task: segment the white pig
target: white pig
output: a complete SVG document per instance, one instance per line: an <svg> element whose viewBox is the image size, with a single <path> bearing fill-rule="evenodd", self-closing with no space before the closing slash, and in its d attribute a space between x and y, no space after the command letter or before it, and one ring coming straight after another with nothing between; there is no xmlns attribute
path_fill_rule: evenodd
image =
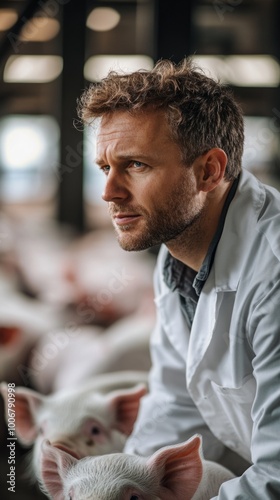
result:
<svg viewBox="0 0 280 500"><path fill-rule="evenodd" d="M131 432L138 413L140 399L147 391L147 372L125 372L101 375L81 386L70 389L61 390L51 395L44 396L33 390L22 387L15 388L15 405L16 433L20 442L24 445L30 446L34 443L32 466L36 476L41 476L38 467L41 451L41 443L46 438L50 441L77 458L122 451L127 437ZM6 418L8 421L8 407L7 384L2 382L0 389L5 401L6 411Z"/></svg>
<svg viewBox="0 0 280 500"><path fill-rule="evenodd" d="M208 500L217 494L222 483L234 477L232 473L216 463L204 460L201 453L201 436L195 435L188 441L178 445L168 446L160 449L150 457L146 458L120 453L97 457L91 457L79 460L52 446L45 440L42 445L41 480L41 487L48 497L54 500L192 500Z"/></svg>

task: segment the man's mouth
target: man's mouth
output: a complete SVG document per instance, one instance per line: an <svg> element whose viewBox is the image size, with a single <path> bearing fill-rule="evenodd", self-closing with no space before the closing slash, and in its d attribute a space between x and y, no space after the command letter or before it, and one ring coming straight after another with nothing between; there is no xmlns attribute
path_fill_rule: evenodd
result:
<svg viewBox="0 0 280 500"><path fill-rule="evenodd" d="M120 225L126 225L135 221L140 218L140 214L119 213L118 213L116 214L114 214L113 217L115 224Z"/></svg>

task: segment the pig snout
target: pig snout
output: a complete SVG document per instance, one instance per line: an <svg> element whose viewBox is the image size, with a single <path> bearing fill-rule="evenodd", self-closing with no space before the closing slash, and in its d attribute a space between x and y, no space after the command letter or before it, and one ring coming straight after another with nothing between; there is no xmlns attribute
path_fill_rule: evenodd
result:
<svg viewBox="0 0 280 500"><path fill-rule="evenodd" d="M52 446L62 451L67 453L73 457L79 460L82 457L77 454L75 450L71 447L69 447L69 445L62 442L51 442Z"/></svg>

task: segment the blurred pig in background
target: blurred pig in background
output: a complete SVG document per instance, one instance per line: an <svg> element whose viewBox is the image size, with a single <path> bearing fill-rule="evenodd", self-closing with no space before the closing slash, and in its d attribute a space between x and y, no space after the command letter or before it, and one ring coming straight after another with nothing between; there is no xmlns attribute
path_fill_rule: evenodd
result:
<svg viewBox="0 0 280 500"><path fill-rule="evenodd" d="M150 368L149 340L155 319L152 280L155 257L148 253L127 253L119 248L112 230L95 231L79 236L51 221L43 222L35 217L19 221L0 215L0 381L13 382L25 391L35 393L40 398L53 397L56 392L65 389L80 391L88 381L107 373L136 370L146 371ZM40 492L28 485L23 477L26 469L26 448L19 439L16 443L17 465L17 491L13 498L42 498ZM4 420L3 401L0 397L0 440L1 444L0 465L3 478L8 471L5 438L7 428ZM113 403L107 412L112 420L110 426L114 421ZM28 429L29 422L25 414L23 418ZM105 409L105 399L100 401ZM112 381L116 375L109 375Z"/></svg>
<svg viewBox="0 0 280 500"><path fill-rule="evenodd" d="M27 232L21 235L20 244L16 245L16 259L18 268L26 290L31 294L48 303L63 304L78 324L98 324L104 327L109 326L119 319L136 311L143 298L147 293L151 294L154 258L146 252L126 252L120 248L112 230L99 230L80 237L75 237L69 240L69 235L62 233L59 238L55 229L51 226L48 231L44 231L43 235L35 233L29 228Z"/></svg>
<svg viewBox="0 0 280 500"><path fill-rule="evenodd" d="M6 243L6 251L0 254L0 271L5 277L5 286L0 287L0 326L7 329L0 339L2 346L0 354L8 362L1 363L0 380L11 380L37 389L47 394L95 374L126 369L146 370L150 368L149 339L155 320L152 280L154 257L145 253L127 253L120 249L112 231L96 231L80 237L59 230L54 223L43 226L26 223L20 226L11 224L10 246Z"/></svg>
<svg viewBox="0 0 280 500"><path fill-rule="evenodd" d="M37 299L31 298L21 292L6 270L0 266L0 380L6 380L18 383L22 383L22 379L18 370L20 364L28 365L30 352L44 336L49 332L58 329L66 320L67 316L61 308L53 304L45 303Z"/></svg>

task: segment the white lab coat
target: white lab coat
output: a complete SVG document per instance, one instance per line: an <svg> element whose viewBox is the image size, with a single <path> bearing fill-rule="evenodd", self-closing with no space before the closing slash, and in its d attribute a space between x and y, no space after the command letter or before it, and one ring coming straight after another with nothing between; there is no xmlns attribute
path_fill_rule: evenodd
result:
<svg viewBox="0 0 280 500"><path fill-rule="evenodd" d="M151 349L153 364L150 376L150 394L144 398L135 430L128 442L125 452L147 455L164 445L183 441L197 432L203 435L205 457L218 461L226 445L252 464L243 475L223 485L216 500L280 500L280 193L272 188L264 185L245 169L241 175L236 194L230 205L211 271L201 293L192 327L190 332L181 310L178 292L171 292L163 280L162 270L167 252L165 245L161 248L155 273L155 301L158 313L157 325L152 336Z"/></svg>

